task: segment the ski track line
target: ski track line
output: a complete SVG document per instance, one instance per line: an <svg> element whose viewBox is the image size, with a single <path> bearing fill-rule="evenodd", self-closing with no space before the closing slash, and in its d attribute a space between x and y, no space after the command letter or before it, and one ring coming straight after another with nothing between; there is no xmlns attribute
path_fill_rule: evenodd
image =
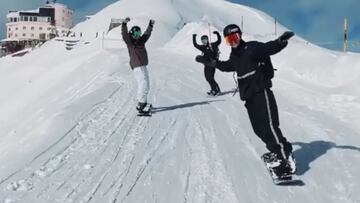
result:
<svg viewBox="0 0 360 203"><path fill-rule="evenodd" d="M95 150L101 152L94 155L97 155L93 157L88 157L88 159L84 162L81 163L86 163L97 162L95 161L90 161L91 159L94 160L98 160L105 152L108 146L108 141L124 123L127 120L125 119L131 112L131 108L129 108L127 112L122 116L116 125L115 129L113 129L109 132L107 136L101 136L105 138L98 143L100 145L104 145L102 150L98 148ZM105 123L113 124L114 121L116 116L121 115L116 112L114 116L109 120L112 122L110 122L103 121L99 123ZM98 132L94 134L102 135L104 133ZM101 127L106 129L108 127L106 124L105 126ZM83 170L79 169L78 173L81 173ZM76 174L76 177L77 177L81 174ZM70 177L74 176L75 174L72 174ZM126 106L130 106L132 105L128 105ZM83 164L79 164L79 166L81 165ZM83 133L86 134L86 132Z"/></svg>
<svg viewBox="0 0 360 203"><path fill-rule="evenodd" d="M138 135L145 131L145 130L147 126L142 123L136 123L138 124L129 125L129 129L127 130L133 130L133 132L129 133L125 133L126 136L124 136L122 144L124 142L129 135L131 135L135 134ZM94 192L87 201L90 201L95 194L95 193L99 188L106 176L107 175L103 176L102 181L98 183L94 190L93 190ZM122 149L124 144L123 144L118 147L118 151L116 153L114 158L113 158L111 163L113 164L118 157L121 149ZM105 194L113 187L115 183L113 182L110 187L105 193ZM139 129L134 127L135 126L144 126L140 131ZM136 145L136 143L141 139L136 139L132 145ZM147 120L149 119L142 118L141 121ZM133 156L132 155L131 160L134 160L135 157ZM131 165L126 170L128 171L130 169ZM125 174L122 172L121 171L119 176L121 176L121 174ZM115 132L114 133L118 130L117 129L113 131ZM134 123L132 120L130 123ZM132 153L128 153L126 154L130 154ZM140 138L139 135L138 138ZM116 114L115 117L117 114L116 112ZM110 170L107 172L108 173ZM127 174L129 173L124 173ZM131 137L133 136L129 136ZM131 162L132 164L132 161Z"/></svg>
<svg viewBox="0 0 360 203"><path fill-rule="evenodd" d="M221 154L217 146L218 145L220 145L216 139L217 135L215 131L214 126L217 126L216 120L211 119L215 117L211 116L215 113L209 111L209 110L205 111L204 112L202 108L200 112L201 118L207 118L202 121L206 124L202 126L209 126L210 130L210 134L213 139L214 142L212 143L213 147L217 148L218 153L219 155ZM233 178L230 177L229 172L225 164L224 163L225 160L222 159L222 157L218 157L222 160L221 162L224 170L224 174L227 174L228 186L227 190L228 189L229 191L231 187L232 194L234 195L236 201L237 201L244 198L236 191L235 186L239 183L235 182L234 182ZM216 113L221 115L225 117L225 120L228 122L223 123L222 128L223 127L225 127L223 125L226 124L228 129L232 129L229 123L231 124L231 116L227 113L221 108L214 104L213 106L212 104L212 109L216 110ZM251 201L251 199L247 194L248 194L252 193L248 190L247 190L246 195L248 200ZM238 137L236 136L236 132L232 133L234 137ZM233 105L231 105L231 108L233 108ZM229 111L232 112L237 112L235 111ZM220 116L215 116L218 117L222 117ZM253 146L251 145L246 145L249 146Z"/></svg>
<svg viewBox="0 0 360 203"><path fill-rule="evenodd" d="M51 161L54 160L54 157L56 158L60 156L58 155L62 153L71 147L74 142L74 140L78 140L76 139L74 139L73 142L72 141L69 146L68 144L63 150L59 150L61 151L55 155L57 156L55 156L49 157L51 158L47 160L49 161L46 161L46 165L47 164ZM35 176L36 172L33 172L30 177L31 178L33 178ZM42 166L46 166L44 163ZM41 171L41 166L40 169ZM48 174L47 176L49 176ZM46 167L45 168L46 170ZM56 173L56 170L55 171Z"/></svg>
<svg viewBox="0 0 360 203"><path fill-rule="evenodd" d="M137 184L139 180L142 176L144 172L150 164L154 157L170 134L171 132L171 128L172 130L177 122L177 119L173 119L170 121L170 125L168 129L164 132L162 137L160 139L158 144L153 148L151 152L147 154L147 157L145 157L142 164L137 170L137 174L130 188L127 192L125 196L122 198L121 202L124 202L131 194L133 190Z"/></svg>
<svg viewBox="0 0 360 203"><path fill-rule="evenodd" d="M82 120L85 120L83 119L82 119L75 125L60 139L55 143L52 145L47 149L41 153L35 158L31 161L29 165L52 149L53 147L59 143L67 136L72 132L73 132L76 127L78 127ZM61 150L60 151L55 157L56 157L60 154L63 153L73 145L77 139L74 139L65 149ZM9 177L2 181L1 184L5 182L7 180L12 177L21 170L19 170L19 171L13 174ZM49 157L51 158L47 161L46 161L44 165L49 163L54 157ZM117 90L113 92L111 96L113 96L120 88L117 89ZM95 111L97 111L93 109L92 108L91 113ZM104 107L103 112L107 109L105 108ZM95 108L97 104L98 105L97 103L95 106Z"/></svg>
<svg viewBox="0 0 360 203"><path fill-rule="evenodd" d="M140 119L139 122L138 122L131 126L129 126L129 133L126 133L124 139L125 141L128 137L132 138L130 137L140 138L140 136L134 136L139 134L145 130L146 126L144 123L145 119ZM118 152L116 152L109 166L106 167L109 167L107 172L106 175L110 172L112 166L115 162L118 156ZM102 183L102 181L98 183L96 187L98 188ZM89 173L89 177L95 177L90 174ZM137 141L136 139L133 144L135 145ZM117 148L120 150L121 150L122 147ZM139 127L139 126L143 126L144 127ZM106 176L103 177L103 178L104 179ZM108 150L108 148L105 149ZM91 184L91 183L92 182L88 183ZM104 170L100 170L102 171ZM104 172L100 172L102 173Z"/></svg>

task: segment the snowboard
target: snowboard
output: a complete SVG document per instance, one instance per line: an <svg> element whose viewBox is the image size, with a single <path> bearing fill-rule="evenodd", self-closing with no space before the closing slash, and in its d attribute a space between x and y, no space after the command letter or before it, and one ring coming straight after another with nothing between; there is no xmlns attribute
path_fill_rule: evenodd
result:
<svg viewBox="0 0 360 203"><path fill-rule="evenodd" d="M267 162L265 161L263 156L261 156L261 159L264 163L265 167L267 170L269 174L272 179L272 180L275 185L290 186L301 186L306 185L294 174L285 174L279 177L275 176L275 174L272 168L268 166Z"/></svg>
<svg viewBox="0 0 360 203"><path fill-rule="evenodd" d="M140 117L144 117L144 116L148 117L152 116L152 104L147 104L142 111L139 111L137 115Z"/></svg>

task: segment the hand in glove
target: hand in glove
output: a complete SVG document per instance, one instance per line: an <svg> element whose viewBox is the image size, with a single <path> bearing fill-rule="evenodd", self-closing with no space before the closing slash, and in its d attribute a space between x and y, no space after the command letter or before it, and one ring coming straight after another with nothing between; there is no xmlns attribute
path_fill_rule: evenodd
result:
<svg viewBox="0 0 360 203"><path fill-rule="evenodd" d="M207 65L211 67L216 67L218 61L215 59L211 59L209 63Z"/></svg>
<svg viewBox="0 0 360 203"><path fill-rule="evenodd" d="M149 22L149 26L153 27L152 26L154 25L155 21L156 20L151 19Z"/></svg>
<svg viewBox="0 0 360 203"><path fill-rule="evenodd" d="M288 40L295 35L294 32L288 31L284 32L278 39L280 42L281 43L287 43Z"/></svg>
<svg viewBox="0 0 360 203"><path fill-rule="evenodd" d="M204 64L205 66L214 67L216 66L217 62L217 60L216 59L212 59L208 60L204 58L204 56L199 55L197 56L196 56L195 60L200 63Z"/></svg>

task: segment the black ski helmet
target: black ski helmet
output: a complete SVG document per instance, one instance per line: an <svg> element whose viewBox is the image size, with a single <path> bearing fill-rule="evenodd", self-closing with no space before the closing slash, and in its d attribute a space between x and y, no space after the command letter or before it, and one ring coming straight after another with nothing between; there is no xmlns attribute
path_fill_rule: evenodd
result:
<svg viewBox="0 0 360 203"><path fill-rule="evenodd" d="M201 40L208 40L208 36L206 35L202 35L201 38Z"/></svg>
<svg viewBox="0 0 360 203"><path fill-rule="evenodd" d="M209 39L207 35L202 35L201 37L201 41L203 45L208 45L209 43Z"/></svg>
<svg viewBox="0 0 360 203"><path fill-rule="evenodd" d="M224 29L223 32L224 37L225 37L231 34L235 33L239 33L240 37L242 34L242 32L240 28L235 24L231 24L227 25Z"/></svg>
<svg viewBox="0 0 360 203"><path fill-rule="evenodd" d="M134 35L136 34L134 33L141 32L141 28L138 26L134 26L130 29L129 33L132 37L136 37Z"/></svg>

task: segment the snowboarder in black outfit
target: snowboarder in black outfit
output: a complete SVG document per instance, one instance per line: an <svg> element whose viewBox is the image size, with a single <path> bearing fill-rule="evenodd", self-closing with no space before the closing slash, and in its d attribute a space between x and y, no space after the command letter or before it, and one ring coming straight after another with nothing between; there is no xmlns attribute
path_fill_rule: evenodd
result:
<svg viewBox="0 0 360 203"><path fill-rule="evenodd" d="M201 55L196 57L196 59L199 63L198 58L202 57L206 60L214 59L218 59L219 55L219 50L218 46L220 45L221 41L221 37L219 33L220 32L214 31L213 33L218 36L217 37L217 41L212 43L209 42L209 39L207 35L203 35L201 38L202 45L197 44L196 39L197 34L193 34L193 43L194 47L200 50L203 54L201 57ZM215 96L221 93L219 86L215 80L214 78L215 74L215 70L216 70L214 66L205 65L204 69L204 73L205 77L211 88L211 90L206 94L210 95Z"/></svg>
<svg viewBox="0 0 360 203"><path fill-rule="evenodd" d="M278 177L288 174L294 174L296 170L296 166L295 161L292 155L292 146L283 135L279 127L278 109L274 95L271 90L272 84L271 80L274 75L274 71L270 56L279 52L287 46L289 39L295 34L292 32L286 32L276 40L265 43L254 41L246 42L241 39L242 33L239 27L233 23L224 28L224 36L226 43L232 47L230 57L228 61L220 61L215 58L205 63L208 65L215 66L222 71L229 72L236 71L239 91L241 100L245 101L245 105L254 131L259 138L265 143L267 148L270 152L263 155L264 159L270 166Z"/></svg>

